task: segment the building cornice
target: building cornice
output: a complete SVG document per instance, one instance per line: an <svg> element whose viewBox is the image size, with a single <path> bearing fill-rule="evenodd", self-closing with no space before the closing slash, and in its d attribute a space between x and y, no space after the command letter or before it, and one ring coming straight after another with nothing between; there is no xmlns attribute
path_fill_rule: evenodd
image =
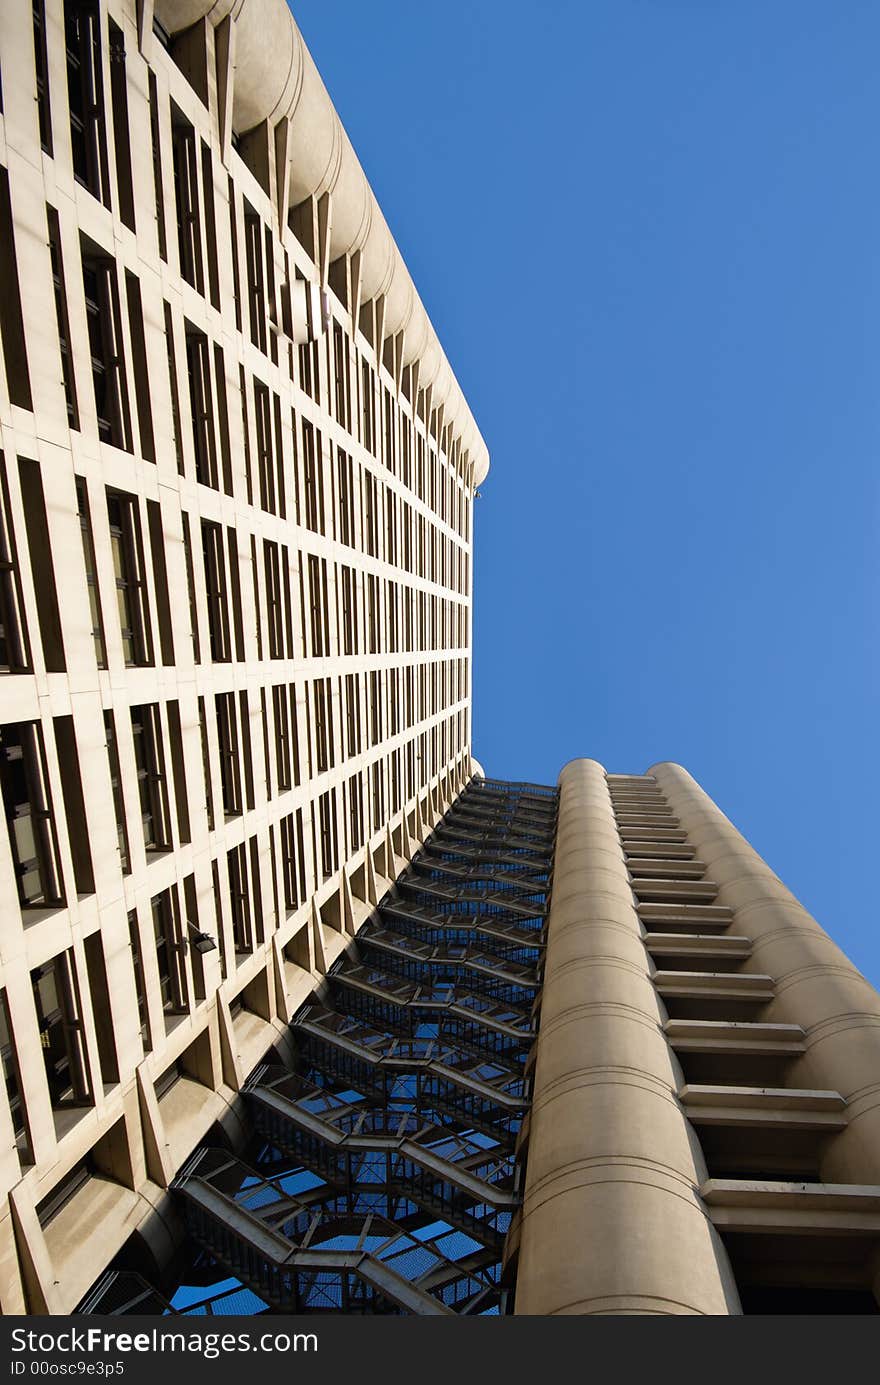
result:
<svg viewBox="0 0 880 1385"><path fill-rule="evenodd" d="M381 335L384 341L399 340L402 366L417 366L418 388L426 392L427 405L458 440L461 453L473 467L474 484L480 484L489 470L489 452L374 194L300 32L284 0L155 0L155 16L170 35L176 36L204 20L215 30L228 22L232 73L231 123L239 138L265 123L275 135L274 147L285 149L287 211L311 199L327 198L327 234L330 262L356 257L359 302L381 302Z"/></svg>

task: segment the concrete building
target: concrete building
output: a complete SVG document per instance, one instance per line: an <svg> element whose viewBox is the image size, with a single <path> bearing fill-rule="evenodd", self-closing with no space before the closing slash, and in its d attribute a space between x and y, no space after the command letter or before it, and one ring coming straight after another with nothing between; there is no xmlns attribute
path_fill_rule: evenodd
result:
<svg viewBox="0 0 880 1385"><path fill-rule="evenodd" d="M470 754L472 498L489 465L486 448L373 195L283 0L8 0L0 12L0 778L7 828L0 832L0 1036L7 1100L0 1103L0 1308L4 1313L269 1311L490 1314L876 1312L880 1239L880 999L684 770L666 763L635 777L575 759L554 787L487 780Z"/></svg>
<svg viewBox="0 0 880 1385"><path fill-rule="evenodd" d="M82 1310L118 1313L144 1311L466 1314L874 1314L880 1285L880 998L683 768L661 763L642 776L610 774L592 760L574 760L560 774L559 787L503 783L474 775L290 1026L294 1062L273 1060L252 1072L243 1092L248 1149L206 1143L176 1178L173 1193L188 1230L188 1248L169 1275L145 1276L131 1252L97 1283Z"/></svg>
<svg viewBox="0 0 880 1385"><path fill-rule="evenodd" d="M0 1035L8 1100L0 1105L0 1304L4 1313L69 1311L133 1232L144 1235L161 1262L175 1242L167 1186L212 1126L234 1137L242 1080L273 1044L285 1045L288 1021L470 775L471 497L488 466L487 451L376 201L283 0L9 0L0 13L0 345L0 605L0 773L7 826L0 842Z"/></svg>
<svg viewBox="0 0 880 1385"><path fill-rule="evenodd" d="M562 770L521 1221L507 1255L518 1256L516 1312L530 1314L567 1313L876 1313L880 1277L880 997L684 769L660 763L643 776L608 774L592 760L574 760Z"/></svg>

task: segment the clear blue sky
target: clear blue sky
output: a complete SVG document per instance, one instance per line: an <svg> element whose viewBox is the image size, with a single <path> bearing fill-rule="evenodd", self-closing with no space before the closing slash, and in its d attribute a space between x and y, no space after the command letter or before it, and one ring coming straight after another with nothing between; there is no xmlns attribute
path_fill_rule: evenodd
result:
<svg viewBox="0 0 880 1385"><path fill-rule="evenodd" d="M880 5L870 0L548 0L547 4L296 0L292 7L379 198L488 443L494 464L476 507L475 751L489 774L552 782L568 758L592 755L614 771L641 772L660 758L683 762L874 982L880 984L880 946L873 887L880 819L878 704L878 485L880 446Z"/></svg>

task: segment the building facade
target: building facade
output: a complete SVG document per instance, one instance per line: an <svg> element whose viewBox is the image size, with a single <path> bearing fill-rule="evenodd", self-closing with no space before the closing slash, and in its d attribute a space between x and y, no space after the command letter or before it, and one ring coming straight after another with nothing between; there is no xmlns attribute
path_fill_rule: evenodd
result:
<svg viewBox="0 0 880 1385"><path fill-rule="evenodd" d="M4 1313L69 1311L134 1234L160 1264L173 1253L179 1219L167 1189L209 1129L236 1143L243 1080L269 1049L284 1053L290 1020L470 776L471 521L473 489L488 469L487 451L365 177L283 0L213 5L196 0L9 0L0 14L0 347L0 593L0 772L7 830L0 835L0 1032L7 1100L0 1104L0 1305Z"/></svg>
<svg viewBox="0 0 880 1385"><path fill-rule="evenodd" d="M242 1312L573 1315L875 1314L880 1286L880 1104L877 1093L880 998L684 769L663 763L642 776L609 774L593 760L567 764L556 788L472 778L291 1024L289 1052L253 1069L245 1086L242 1147L206 1142L175 1179L172 1192L189 1234L185 1252L168 1275L150 1278L130 1247L81 1304L83 1312Z"/></svg>

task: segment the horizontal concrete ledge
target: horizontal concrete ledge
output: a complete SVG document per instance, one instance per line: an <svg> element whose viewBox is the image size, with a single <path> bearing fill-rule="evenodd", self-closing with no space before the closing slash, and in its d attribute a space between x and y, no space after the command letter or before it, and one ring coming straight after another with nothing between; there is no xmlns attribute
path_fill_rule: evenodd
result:
<svg viewBox="0 0 880 1385"><path fill-rule="evenodd" d="M722 927L727 925L733 920L734 912L729 906L713 904L678 904L656 901L639 901L636 906L639 917L645 922L664 922L703 927L714 924Z"/></svg>
<svg viewBox="0 0 880 1385"><path fill-rule="evenodd" d="M762 1233L869 1235L880 1236L880 1187L873 1185L801 1183L766 1181L707 1179L700 1187L700 1194L713 1223L721 1229Z"/></svg>
<svg viewBox="0 0 880 1385"><path fill-rule="evenodd" d="M656 842L632 838L624 840L624 853L628 859L650 859L672 861L691 861L695 856L695 847L685 843L670 842L663 840Z"/></svg>
<svg viewBox="0 0 880 1385"><path fill-rule="evenodd" d="M757 1055L799 1055L805 1051L805 1035L802 1026L794 1024L764 1024L757 1022L668 1019L663 1028L675 1051L718 1053L728 1052Z"/></svg>
<svg viewBox="0 0 880 1385"><path fill-rule="evenodd" d="M643 940L646 948L655 955L696 957L705 956L721 956L744 960L751 955L752 947L751 940L744 936L727 934L671 933L648 933Z"/></svg>
<svg viewBox="0 0 880 1385"><path fill-rule="evenodd" d="M673 996L693 996L763 1001L771 999L774 993L774 979L768 975L748 973L739 974L700 972L657 971L652 979L660 995Z"/></svg>
<svg viewBox="0 0 880 1385"><path fill-rule="evenodd" d="M618 820L618 829L621 840L625 843L632 841L668 842L683 844L687 843L687 834L684 829L679 828L665 827L637 823L630 825L623 824Z"/></svg>
<svg viewBox="0 0 880 1385"><path fill-rule="evenodd" d="M653 858L641 858L626 852L626 864L630 875L634 877L666 878L677 881L690 880L700 880L705 874L707 867L706 863L695 859L686 861L682 860L668 860Z"/></svg>
<svg viewBox="0 0 880 1385"><path fill-rule="evenodd" d="M680 827L679 817L672 817L670 812L658 813L650 812L631 812L627 809L622 809L620 813L614 813L621 827L638 827L646 822L651 827Z"/></svg>
<svg viewBox="0 0 880 1385"><path fill-rule="evenodd" d="M651 901L655 900L664 901L680 900L712 903L716 897L720 888L717 882L709 880L692 881L686 880L666 880L653 877L645 879L640 878L632 881L632 888L640 900Z"/></svg>
<svg viewBox="0 0 880 1385"><path fill-rule="evenodd" d="M845 1101L837 1091L805 1089L736 1087L723 1085L686 1084L678 1093L690 1121L698 1125L753 1126L775 1126L789 1129L830 1131L842 1129L846 1124Z"/></svg>

